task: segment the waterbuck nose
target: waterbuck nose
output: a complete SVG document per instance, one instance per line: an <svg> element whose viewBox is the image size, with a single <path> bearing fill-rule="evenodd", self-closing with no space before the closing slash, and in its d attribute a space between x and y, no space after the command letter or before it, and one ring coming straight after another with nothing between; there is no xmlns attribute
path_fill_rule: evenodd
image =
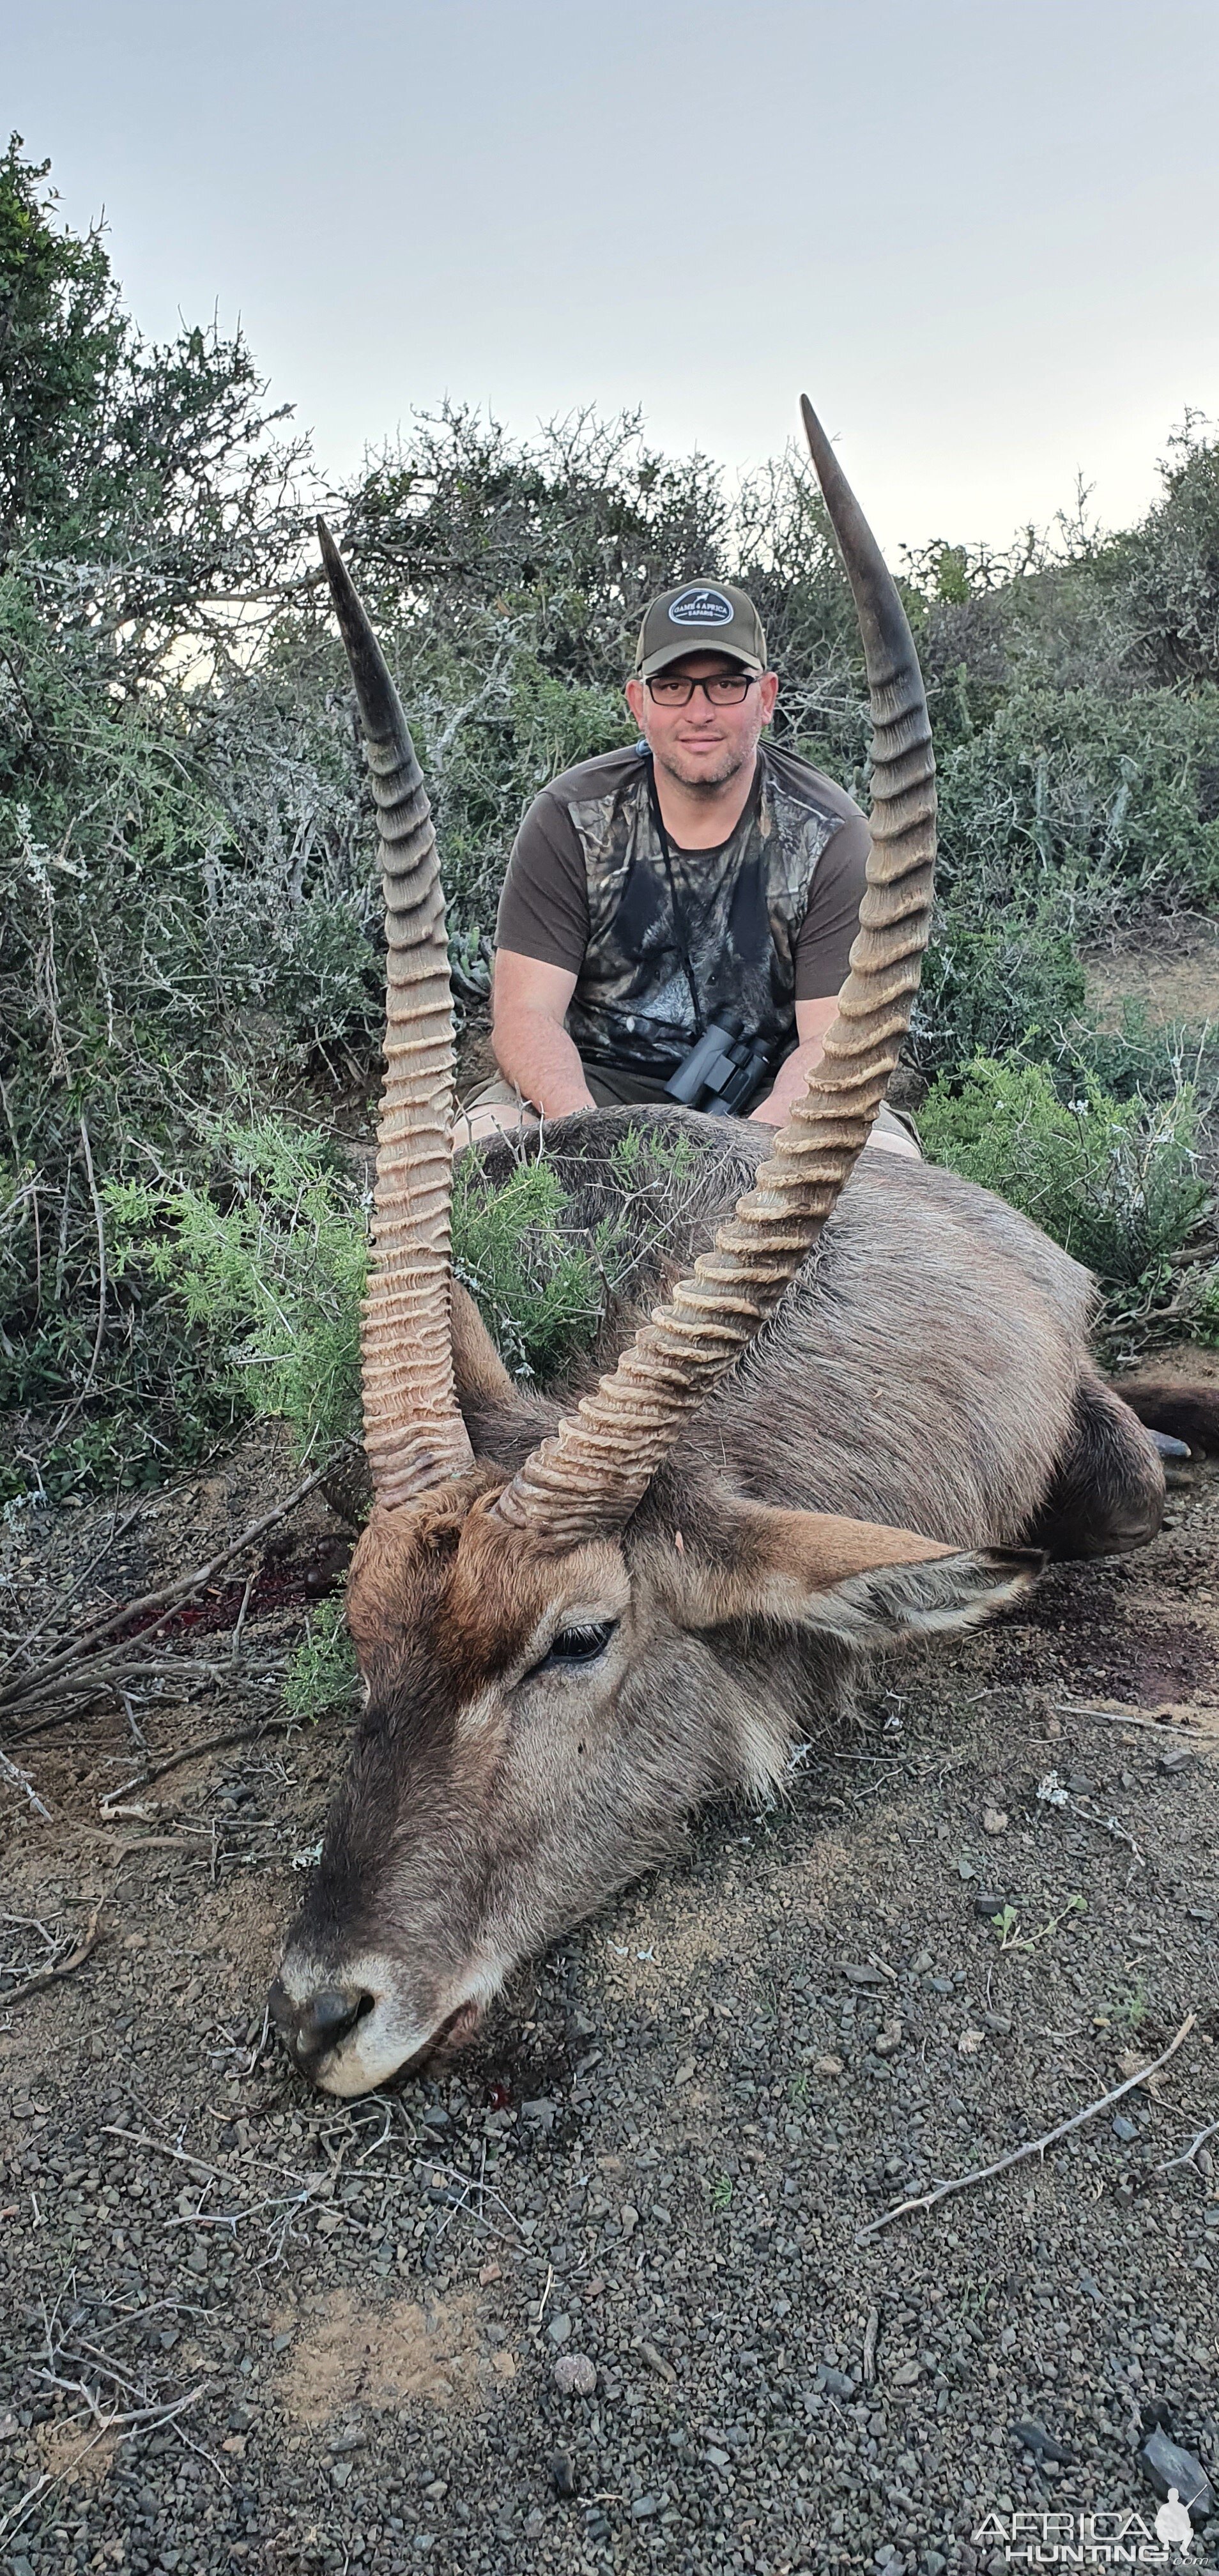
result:
<svg viewBox="0 0 1219 2576"><path fill-rule="evenodd" d="M269 2005L271 2016L296 2062L307 2071L317 2059L340 2042L374 2006L376 1998L367 1992L336 1987L318 1989L300 2004L291 1997L280 1979L276 1979L270 1990Z"/></svg>

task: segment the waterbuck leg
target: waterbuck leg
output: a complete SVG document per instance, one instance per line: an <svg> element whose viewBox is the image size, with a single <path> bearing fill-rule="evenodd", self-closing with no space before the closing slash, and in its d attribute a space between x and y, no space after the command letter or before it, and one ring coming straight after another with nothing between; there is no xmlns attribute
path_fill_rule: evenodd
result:
<svg viewBox="0 0 1219 2576"><path fill-rule="evenodd" d="M1195 1454L1219 1454L1219 1387L1201 1382L1138 1374L1119 1380L1116 1391L1127 1406L1152 1430L1185 1443Z"/></svg>
<svg viewBox="0 0 1219 2576"><path fill-rule="evenodd" d="M1126 1552L1147 1543L1159 1530L1164 1504L1164 1471L1156 1443L1128 1405L1094 1373L1080 1379L1071 1434L1044 1506L1028 1536L1058 1558L1091 1558Z"/></svg>

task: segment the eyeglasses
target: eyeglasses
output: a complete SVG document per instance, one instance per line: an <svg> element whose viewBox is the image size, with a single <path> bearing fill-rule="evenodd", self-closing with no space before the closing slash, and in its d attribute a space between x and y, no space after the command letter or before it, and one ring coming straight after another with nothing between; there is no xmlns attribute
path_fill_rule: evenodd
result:
<svg viewBox="0 0 1219 2576"><path fill-rule="evenodd" d="M696 689L702 689L710 706L726 706L741 704L756 681L757 674L726 673L697 678L686 675L661 674L648 678L645 684L653 701L663 706L678 708L689 704Z"/></svg>

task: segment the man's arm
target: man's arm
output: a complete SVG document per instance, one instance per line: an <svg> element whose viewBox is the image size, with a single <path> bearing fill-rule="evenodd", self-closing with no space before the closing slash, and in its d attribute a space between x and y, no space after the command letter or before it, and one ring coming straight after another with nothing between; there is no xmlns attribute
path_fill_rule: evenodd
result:
<svg viewBox="0 0 1219 2576"><path fill-rule="evenodd" d="M824 1039L837 1012L837 996L798 1000L795 1005L798 1045L781 1067L772 1092L749 1113L754 1121L774 1126L783 1124L792 1106L805 1093L810 1078L823 1053Z"/></svg>
<svg viewBox="0 0 1219 2576"><path fill-rule="evenodd" d="M577 981L576 973L503 948L496 952L493 988L492 1042L500 1071L539 1112L552 1118L594 1105L578 1050L564 1027L565 1014Z"/></svg>

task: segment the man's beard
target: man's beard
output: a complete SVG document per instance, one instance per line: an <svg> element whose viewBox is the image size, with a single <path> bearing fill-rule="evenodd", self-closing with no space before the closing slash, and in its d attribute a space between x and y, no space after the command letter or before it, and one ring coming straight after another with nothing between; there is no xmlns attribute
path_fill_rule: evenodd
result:
<svg viewBox="0 0 1219 2576"><path fill-rule="evenodd" d="M671 751L663 755L654 754L661 768L670 774L691 796L712 795L756 759L755 743L744 753L738 754L726 746L720 760L711 771L700 771L692 776L683 764L683 754Z"/></svg>

